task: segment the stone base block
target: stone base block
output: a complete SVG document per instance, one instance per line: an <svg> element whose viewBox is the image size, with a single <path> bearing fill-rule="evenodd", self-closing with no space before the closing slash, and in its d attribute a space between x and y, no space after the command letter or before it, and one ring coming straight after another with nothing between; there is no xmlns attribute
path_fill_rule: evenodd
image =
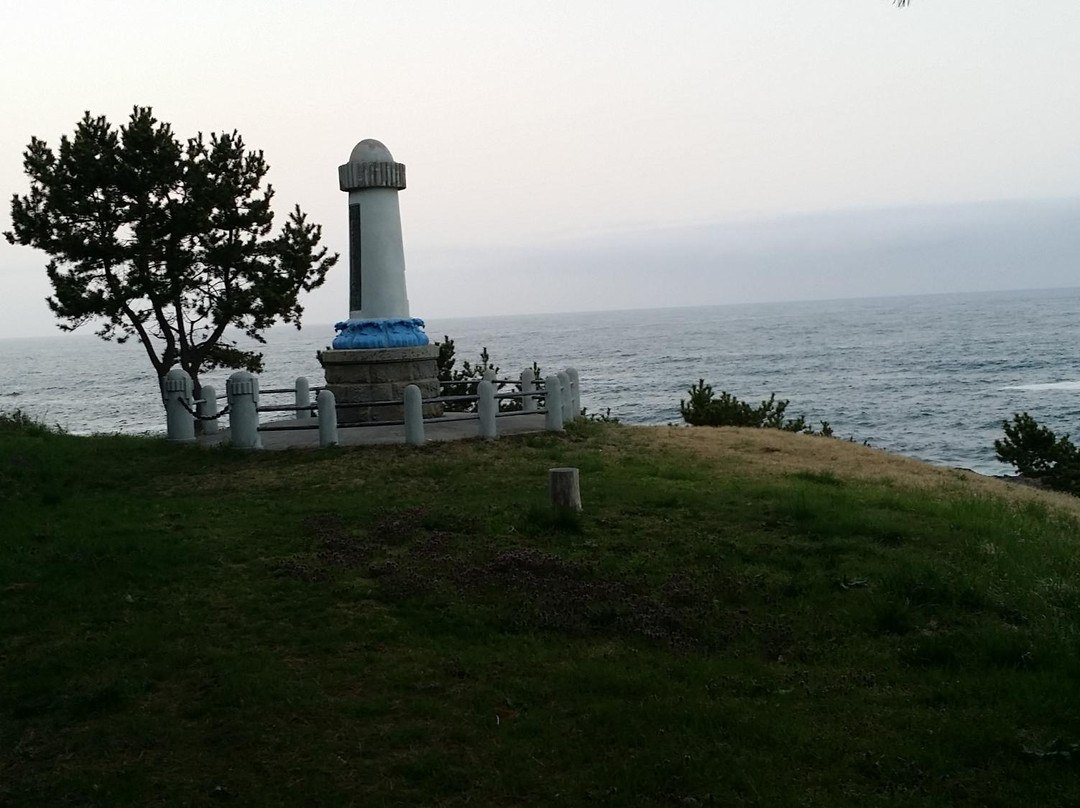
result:
<svg viewBox="0 0 1080 808"><path fill-rule="evenodd" d="M424 399L439 396L437 369L438 345L398 348L330 350L321 352L317 356L324 368L327 389L334 393L338 406L338 422L343 425L373 421L400 420L404 417L404 391L409 384L417 384ZM424 404L424 416L431 418L443 416L443 405L437 404Z"/></svg>

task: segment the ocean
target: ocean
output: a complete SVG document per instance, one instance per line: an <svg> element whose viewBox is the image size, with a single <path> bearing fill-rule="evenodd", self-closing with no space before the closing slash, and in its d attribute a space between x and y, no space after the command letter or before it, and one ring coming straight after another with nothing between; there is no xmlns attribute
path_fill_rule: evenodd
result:
<svg viewBox="0 0 1080 808"><path fill-rule="evenodd" d="M698 378L754 403L770 395L789 400L788 415L829 421L837 436L934 463L994 474L1009 471L994 458L993 441L1002 435L1001 422L1023 410L1059 433L1075 431L1080 410L1080 292L1079 288L665 309L427 320L427 332L436 341L448 334L455 342L458 360L476 361L485 346L505 377L537 361L543 372L573 366L580 371L583 406L633 424L681 423L679 401ZM98 432L162 433L165 422L155 379L141 346L106 343L91 335L59 334L53 337L0 340L0 411L18 409L78 434ZM262 388L287 387L302 374L316 386L324 380L314 352L327 346L334 334L330 324L308 324L302 330L276 329L269 333ZM217 370L204 379L223 391L227 372Z"/></svg>

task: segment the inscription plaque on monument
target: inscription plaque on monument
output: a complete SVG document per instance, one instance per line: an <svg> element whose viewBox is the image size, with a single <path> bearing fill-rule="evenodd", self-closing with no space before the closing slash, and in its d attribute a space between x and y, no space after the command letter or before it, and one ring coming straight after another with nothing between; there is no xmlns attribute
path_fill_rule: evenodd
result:
<svg viewBox="0 0 1080 808"><path fill-rule="evenodd" d="M349 305L350 311L362 311L362 259L361 242L362 238L361 215L361 206L357 204L349 204L349 249L350 271L350 298Z"/></svg>

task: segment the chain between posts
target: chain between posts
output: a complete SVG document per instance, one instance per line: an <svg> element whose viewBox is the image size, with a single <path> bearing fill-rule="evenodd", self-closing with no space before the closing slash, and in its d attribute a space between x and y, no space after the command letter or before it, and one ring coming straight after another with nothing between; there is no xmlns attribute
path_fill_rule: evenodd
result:
<svg viewBox="0 0 1080 808"><path fill-rule="evenodd" d="M180 398L176 401L193 417L199 421L208 421L217 420L228 413L231 405L228 405L215 415L211 416L201 416L191 409L183 399Z"/></svg>

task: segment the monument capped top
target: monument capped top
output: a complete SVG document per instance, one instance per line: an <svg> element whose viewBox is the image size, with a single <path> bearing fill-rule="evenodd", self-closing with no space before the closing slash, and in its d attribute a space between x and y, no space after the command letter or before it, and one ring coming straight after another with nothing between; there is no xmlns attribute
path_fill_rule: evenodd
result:
<svg viewBox="0 0 1080 808"><path fill-rule="evenodd" d="M381 141L374 139L365 139L356 144L350 155L349 162L354 163L381 162L393 162L393 158L388 148Z"/></svg>
<svg viewBox="0 0 1080 808"><path fill-rule="evenodd" d="M404 164L395 162L388 148L376 139L365 139L356 144L350 155L349 162L339 167L339 186L342 191L357 191L367 188L388 188L398 190L406 188Z"/></svg>

